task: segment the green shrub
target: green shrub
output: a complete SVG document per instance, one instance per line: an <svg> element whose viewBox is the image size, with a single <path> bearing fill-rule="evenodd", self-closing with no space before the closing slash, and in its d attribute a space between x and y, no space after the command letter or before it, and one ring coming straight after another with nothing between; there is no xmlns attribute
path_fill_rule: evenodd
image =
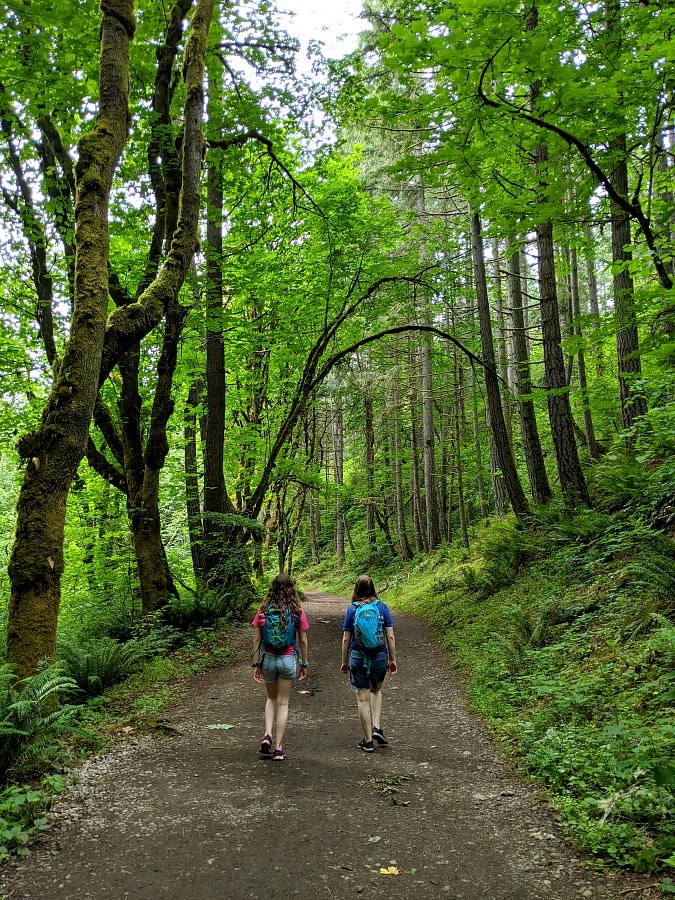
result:
<svg viewBox="0 0 675 900"><path fill-rule="evenodd" d="M147 654L146 648L138 641L133 640L123 643L109 637L80 641L74 637L60 639L58 647L58 657L67 673L85 696L90 697L100 694L108 687L121 681L140 664Z"/></svg>
<svg viewBox="0 0 675 900"><path fill-rule="evenodd" d="M4 862L14 854L22 856L28 855L27 845L33 840L36 835L47 828L47 821L44 812L49 808L54 794L64 790L64 779L58 775L52 775L44 779L39 790L24 786L11 786L0 792L0 862Z"/></svg>
<svg viewBox="0 0 675 900"><path fill-rule="evenodd" d="M233 603L230 593L208 589L198 593L182 595L178 597L171 597L168 603L161 611L162 619L166 625L181 632L185 632L199 627L224 623L231 620L233 616Z"/></svg>
<svg viewBox="0 0 675 900"><path fill-rule="evenodd" d="M18 681L10 665L4 663L0 668L0 778L4 776L10 766L38 758L46 746L67 728L76 709L70 705L58 706L59 698L73 691L76 687L71 678L65 676L59 666L45 666L33 676Z"/></svg>

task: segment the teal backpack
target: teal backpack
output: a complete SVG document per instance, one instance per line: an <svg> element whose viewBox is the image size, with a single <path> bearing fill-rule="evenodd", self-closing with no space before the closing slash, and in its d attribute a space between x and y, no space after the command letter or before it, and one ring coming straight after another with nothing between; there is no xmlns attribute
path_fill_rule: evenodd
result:
<svg viewBox="0 0 675 900"><path fill-rule="evenodd" d="M297 615L270 607L266 612L261 623L261 636L264 649L279 653L294 645L298 621Z"/></svg>
<svg viewBox="0 0 675 900"><path fill-rule="evenodd" d="M384 645L384 639L381 614L376 599L356 605L353 628L355 641L358 647L366 653L372 652Z"/></svg>

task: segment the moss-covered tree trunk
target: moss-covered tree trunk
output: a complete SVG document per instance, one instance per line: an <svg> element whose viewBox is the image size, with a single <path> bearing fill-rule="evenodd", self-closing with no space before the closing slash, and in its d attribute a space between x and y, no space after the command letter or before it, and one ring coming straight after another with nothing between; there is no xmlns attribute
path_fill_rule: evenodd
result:
<svg viewBox="0 0 675 900"><path fill-rule="evenodd" d="M80 141L75 204L76 242L74 307L69 339L39 430L19 441L19 451L28 464L18 503L17 531L9 568L11 587L7 632L7 657L21 677L34 671L41 659L54 656L63 560L63 539L66 501L70 485L87 446L89 427L100 385L116 364L174 308L196 249L200 199L204 94L203 73L214 0L196 0L183 66L185 95L181 185L178 217L169 252L161 269L136 302L115 311L106 324L108 297L108 204L113 174L126 140L128 117L128 71L129 45L134 33L133 1L104 0L102 20L99 111L94 130Z"/></svg>
<svg viewBox="0 0 675 900"><path fill-rule="evenodd" d="M11 593L8 615L7 657L21 677L33 672L41 659L54 657L63 559L63 539L66 504L69 489L87 445L89 426L98 392L108 299L108 204L113 175L126 140L128 123L128 76L129 50L135 28L133 0L108 0L103 4L100 38L100 101L95 126L79 143L79 159L76 167L75 240L76 244L74 309L68 342L38 431L19 440L18 450L27 463L17 507L16 535L9 566Z"/></svg>

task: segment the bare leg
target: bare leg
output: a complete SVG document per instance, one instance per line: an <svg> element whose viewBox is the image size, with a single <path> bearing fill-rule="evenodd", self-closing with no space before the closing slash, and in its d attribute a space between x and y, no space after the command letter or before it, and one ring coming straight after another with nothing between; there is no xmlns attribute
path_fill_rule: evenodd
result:
<svg viewBox="0 0 675 900"><path fill-rule="evenodd" d="M275 747L279 748L283 747L283 740L288 718L289 699L293 684L292 679L280 679L277 682L276 715L276 738Z"/></svg>
<svg viewBox="0 0 675 900"><path fill-rule="evenodd" d="M368 742L372 741L371 695L369 689L357 690L357 700L359 717L365 740Z"/></svg>
<svg viewBox="0 0 675 900"><path fill-rule="evenodd" d="M379 729L381 728L382 698L381 685L377 690L371 691L369 697L372 726Z"/></svg>
<svg viewBox="0 0 675 900"><path fill-rule="evenodd" d="M277 710L278 682L266 683L267 698L265 708L265 735L272 735L275 716Z"/></svg>

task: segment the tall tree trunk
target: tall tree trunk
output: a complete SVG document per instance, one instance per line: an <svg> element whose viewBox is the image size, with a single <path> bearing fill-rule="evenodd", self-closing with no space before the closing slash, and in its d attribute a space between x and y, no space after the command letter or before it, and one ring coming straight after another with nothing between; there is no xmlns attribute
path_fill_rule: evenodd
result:
<svg viewBox="0 0 675 900"><path fill-rule="evenodd" d="M21 676L34 671L41 657L53 657L63 565L63 534L67 494L78 465L88 445L88 432L99 388L118 360L156 325L178 294L187 274L197 241L202 132L204 52L213 13L213 0L197 0L185 52L185 126L182 153L180 218L169 253L156 277L135 303L115 313L106 327L108 297L108 207L113 174L126 139L128 120L128 53L135 26L131 0L110 0L102 9L99 113L93 132L80 139L76 170L75 235L76 248L74 305L68 344L39 431L23 444L22 455L31 460L19 499L16 538L10 562L11 595L8 619L7 657Z"/></svg>
<svg viewBox="0 0 675 900"><path fill-rule="evenodd" d="M596 329L600 321L600 312L594 248L595 244L591 228L587 225L586 230L586 240L588 248L586 255L586 282L588 294L589 312L593 319L593 324Z"/></svg>
<svg viewBox="0 0 675 900"><path fill-rule="evenodd" d="M480 434L478 407L478 389L475 368L471 369L472 415L472 425L476 470L476 482L481 512L481 516L483 520L489 518L489 512L486 498L485 483L483 475L482 446Z"/></svg>
<svg viewBox="0 0 675 900"><path fill-rule="evenodd" d="M445 525L443 533L446 543L452 543L452 517L453 491L450 483L453 477L451 466L452 446L454 438L452 420L453 386L452 382L453 374L453 348L449 341L443 341L444 367L443 391L439 441L441 449L441 469L439 483L440 502ZM446 303L444 311L444 322L446 332L450 333L452 317L450 305L452 301L449 299Z"/></svg>
<svg viewBox="0 0 675 900"><path fill-rule="evenodd" d="M311 488L309 497L308 535L312 562L316 564L319 560L318 542L320 531L320 498L317 492ZM321 453L321 448L317 433L317 407L314 403L305 419L305 427L307 432L308 458L310 466L320 465L321 460L317 458L317 450Z"/></svg>
<svg viewBox="0 0 675 900"><path fill-rule="evenodd" d="M485 365L484 369L487 401L490 412L490 419L497 455L512 509L517 517L523 517L528 511L528 504L518 475L509 440L503 413L496 369L484 258L480 219L476 212L470 212L471 240L482 355Z"/></svg>
<svg viewBox="0 0 675 900"><path fill-rule="evenodd" d="M521 436L531 494L536 507L547 503L551 497L551 491L546 471L539 435L534 404L532 398L533 387L531 381L526 339L521 286L520 253L507 244L507 287L511 317L513 359L516 376L515 390L518 397L518 411Z"/></svg>
<svg viewBox="0 0 675 900"><path fill-rule="evenodd" d="M333 452L333 478L336 489L335 498L335 547L338 567L344 565L345 555L345 526L342 495L343 475L343 424L342 401L339 396L332 400L332 416L331 420L332 426Z"/></svg>
<svg viewBox="0 0 675 900"><path fill-rule="evenodd" d="M201 397L201 380L195 380L190 387L185 407L184 426L184 455L186 498L186 508L190 548L195 582L198 586L203 581L204 575L203 535L198 472L197 427L197 410Z"/></svg>
<svg viewBox="0 0 675 900"><path fill-rule="evenodd" d="M421 356L422 424L424 489L426 515L426 543L429 550L434 550L440 545L442 532L439 527L439 510L435 454L434 411L433 378L431 338L426 335L422 342Z"/></svg>
<svg viewBox="0 0 675 900"><path fill-rule="evenodd" d="M373 416L373 401L367 389L364 398L365 447L366 490L367 494L366 503L366 532L368 544L372 551L376 545L375 524L375 513L376 509L374 499L375 494L374 479L375 447Z"/></svg>
<svg viewBox="0 0 675 900"><path fill-rule="evenodd" d="M619 387L623 426L627 429L632 428L638 418L648 412L645 397L635 393L634 383L641 373L641 364L633 279L630 270L632 255L631 219L629 213L610 198L613 275L613 289L615 313ZM624 198L629 198L627 134L623 130L608 141L613 157L613 165L610 177L611 183L617 194ZM606 0L606 31L608 54L618 61L624 39L622 24L622 5L620 0ZM622 117L621 95L617 107Z"/></svg>
<svg viewBox="0 0 675 900"><path fill-rule="evenodd" d="M224 474L224 456L226 393L225 354L223 331L223 277L222 273L223 231L223 150L212 147L207 155L206 249L206 310L205 437L203 451L203 489L204 579L214 587L223 578L218 575L225 550L222 542L224 513L234 511L227 498ZM208 68L209 93L208 112L210 134L219 134L222 121L222 68L214 56Z"/></svg>
<svg viewBox="0 0 675 900"><path fill-rule="evenodd" d="M582 342L583 335L582 331L577 256L576 250L573 246L570 250L570 279L572 312L573 320L572 327L578 343L577 358L577 366L587 448L591 458L597 460L599 456L595 435L595 430L590 408L584 349Z"/></svg>
<svg viewBox="0 0 675 900"><path fill-rule="evenodd" d="M590 506L590 499L578 456L561 343L561 332L555 269L553 227L551 219L545 216L536 226L538 257L539 301L548 410L557 467L562 493L566 503L574 505L578 500ZM539 143L534 150L533 159L535 174L539 183L536 202L539 207L545 206L549 200L547 180L548 150L545 144ZM527 15L526 30L534 30L538 25L538 9L535 2ZM542 84L537 81L530 85L530 107L535 111Z"/></svg>
<svg viewBox="0 0 675 900"><path fill-rule="evenodd" d="M313 490L310 495L309 528L309 539L311 559L314 564L319 562L318 538L320 530L320 499Z"/></svg>
<svg viewBox="0 0 675 900"><path fill-rule="evenodd" d="M400 372L398 351L394 350L394 370L391 391L391 433L394 474L395 502L396 532L402 558L406 561L413 559L406 528L403 489L402 450L401 428L400 424L401 410L400 385Z"/></svg>
<svg viewBox="0 0 675 900"><path fill-rule="evenodd" d="M509 363L507 327L503 301L502 261L500 251L499 241L495 238L492 242L492 258L494 289L494 303L497 326L497 342L499 366L499 373L504 383L510 390L513 386L510 376L511 372ZM513 433L512 412L508 392L503 392L502 396L504 416L510 443L513 448Z"/></svg>
<svg viewBox="0 0 675 900"><path fill-rule="evenodd" d="M613 289L615 312L619 386L623 427L630 430L637 419L648 411L645 397L634 392L634 383L641 373L641 366L638 331L634 297L634 282L629 268L632 260L630 217L615 202L611 201L613 280ZM628 173L626 139L625 135L621 135L610 142L611 149L617 154L612 177L612 184L621 196L628 196Z"/></svg>
<svg viewBox="0 0 675 900"><path fill-rule="evenodd" d="M74 306L68 341L38 431L21 439L18 452L28 462L17 505L17 527L8 570L11 584L7 631L7 658L21 678L35 671L41 659L54 657L61 579L64 564L63 545L66 503L70 486L87 447L89 428L98 392L108 301L108 208L113 175L127 138L129 48L135 29L133 0L112 0L103 7L100 35L100 99L94 130L80 139L76 171L75 232L76 253Z"/></svg>
<svg viewBox="0 0 675 900"><path fill-rule="evenodd" d="M428 547L422 512L421 488L419 464L419 434L418 415L417 392L415 386L416 368L414 355L411 348L409 355L409 395L411 422L410 438L411 444L411 468L410 472L411 490L411 510L416 549L417 553L428 552Z"/></svg>
<svg viewBox="0 0 675 900"><path fill-rule="evenodd" d="M578 456L562 349L555 276L553 238L553 225L547 220L537 225L536 230L539 252L538 261L539 273L541 322L548 409L557 467L563 496L567 502L573 505L578 501L590 506L590 499ZM537 153L545 155L545 149L540 145Z"/></svg>
<svg viewBox="0 0 675 900"><path fill-rule="evenodd" d="M499 518L504 516L507 510L507 506L508 498L503 476L501 472L497 455L495 442L493 437L489 414L489 410L486 406L485 412L486 424L488 431L488 439L491 479L495 514Z"/></svg>
<svg viewBox="0 0 675 900"><path fill-rule="evenodd" d="M464 400L462 392L461 360L455 346L453 350L454 362L454 418L455 456L455 463L454 470L456 474L458 514L462 539L462 544L465 549L469 549L469 541L463 484L463 470L461 452L461 433L462 411Z"/></svg>

